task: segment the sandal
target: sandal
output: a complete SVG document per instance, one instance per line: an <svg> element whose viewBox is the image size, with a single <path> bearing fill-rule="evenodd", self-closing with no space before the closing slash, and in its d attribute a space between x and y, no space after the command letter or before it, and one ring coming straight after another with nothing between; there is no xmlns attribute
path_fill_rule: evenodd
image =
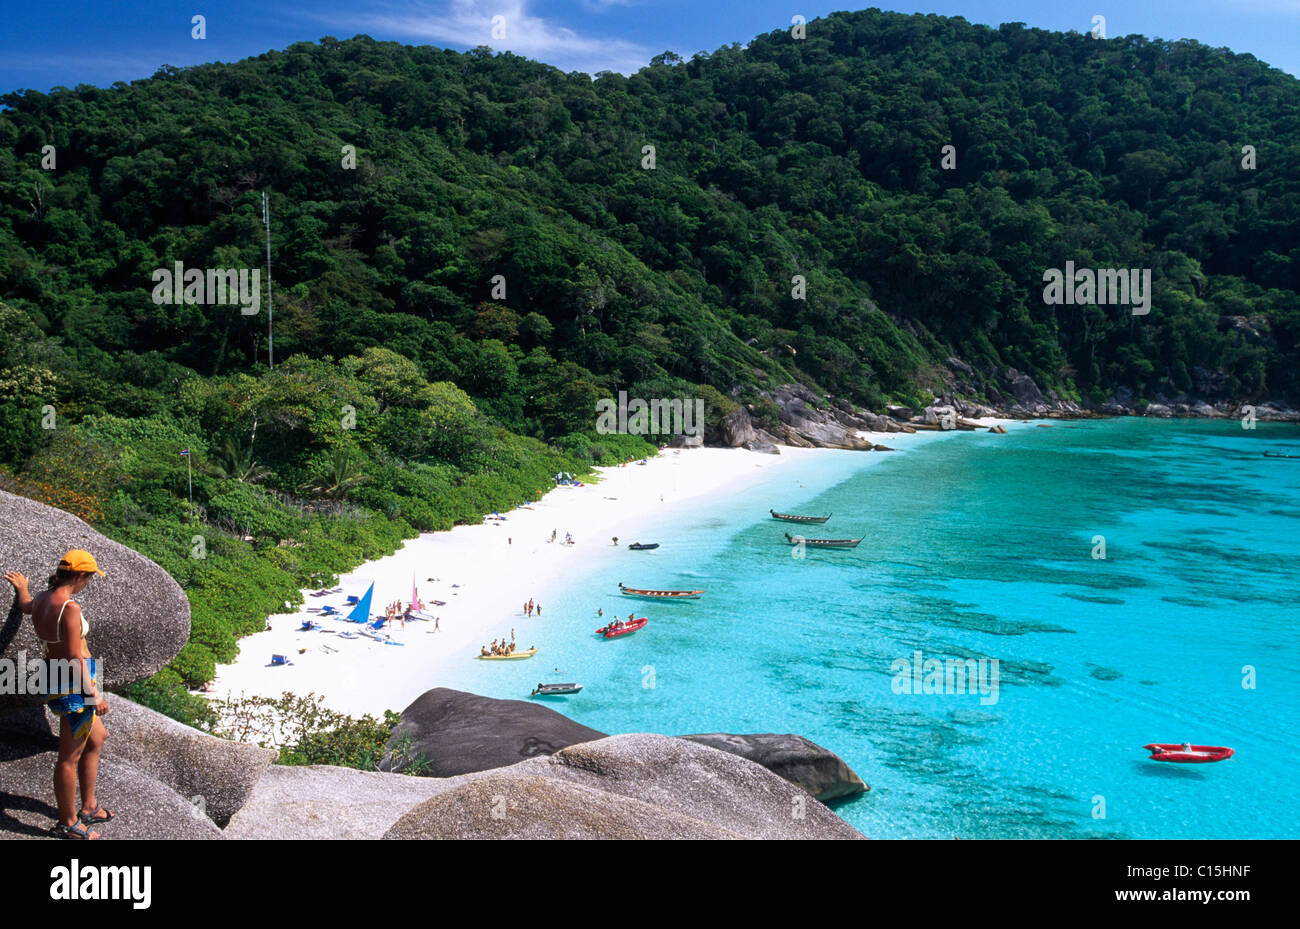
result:
<svg viewBox="0 0 1300 929"><path fill-rule="evenodd" d="M80 823L87 825L99 825L107 823L114 819L114 814L100 807L93 812L89 814L84 811L78 812L78 819Z"/></svg>
<svg viewBox="0 0 1300 929"><path fill-rule="evenodd" d="M92 835L88 827L79 827L78 825L68 826L60 822L55 824L50 831L51 836L62 839L92 840ZM94 839L99 839L98 833L94 833Z"/></svg>

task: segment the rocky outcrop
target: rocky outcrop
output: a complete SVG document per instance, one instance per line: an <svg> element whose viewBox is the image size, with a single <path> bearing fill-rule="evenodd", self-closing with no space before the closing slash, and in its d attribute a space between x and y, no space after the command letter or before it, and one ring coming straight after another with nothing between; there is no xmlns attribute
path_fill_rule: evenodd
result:
<svg viewBox="0 0 1300 929"><path fill-rule="evenodd" d="M705 838L861 838L859 833L801 789L744 758L680 739L644 734L611 737L575 746L507 768L459 778L444 791L404 814L387 833L386 838L568 838L572 839Z"/></svg>
<svg viewBox="0 0 1300 929"><path fill-rule="evenodd" d="M261 778L240 810L232 817L224 832L228 839L379 839L406 813L429 798L446 790L449 782L445 780L327 766L290 766L274 765Z"/></svg>
<svg viewBox="0 0 1300 929"><path fill-rule="evenodd" d="M95 791L101 805L113 811L116 817L113 822L97 828L104 838L123 839L222 839L223 835L216 825L185 797L133 765L110 757L102 757ZM58 818L51 785L52 774L57 757L57 744L52 738L47 742L5 738L0 743L0 839L44 838Z"/></svg>
<svg viewBox="0 0 1300 929"><path fill-rule="evenodd" d="M755 439L745 443L743 447L748 450L768 454L780 454L780 450L774 441L767 441L759 439Z"/></svg>
<svg viewBox="0 0 1300 929"><path fill-rule="evenodd" d="M33 595L39 592L65 552L75 547L90 550L107 577L96 577L78 597L91 627L90 644L103 669L105 686L110 690L152 675L174 658L189 636L189 604L182 589L163 569L145 557L101 535L83 521L63 511L0 490L0 566L27 574ZM0 587L0 607L6 615L0 630L0 656L16 659L20 651L31 659L44 654L28 619L18 609L9 586ZM39 698L0 695L0 710L40 702Z"/></svg>
<svg viewBox="0 0 1300 929"><path fill-rule="evenodd" d="M110 735L105 744L105 755L132 765L170 787L195 804L218 825L224 826L245 803L252 790L275 760L277 752L254 745L218 738L188 727L152 710L120 697L111 698L110 713L103 719Z"/></svg>
<svg viewBox="0 0 1300 929"><path fill-rule="evenodd" d="M744 446L755 439L754 429L748 409L742 405L723 417L718 424L718 440L724 445L734 448Z"/></svg>
<svg viewBox="0 0 1300 929"><path fill-rule="evenodd" d="M799 735L766 733L744 735L709 733L682 736L682 738L748 759L802 788L817 799L824 802L859 794L869 789L859 776L835 754Z"/></svg>
<svg viewBox="0 0 1300 929"><path fill-rule="evenodd" d="M577 723L547 707L528 701L500 700L445 688L436 688L424 693L404 710L388 744L389 752L380 764L381 770L398 772L402 769L405 760L394 755L394 749L409 737L409 746L401 753L407 758L421 756L429 762L429 776L444 777L506 766L539 755L548 755L572 744L604 738L605 734Z"/></svg>
<svg viewBox="0 0 1300 929"><path fill-rule="evenodd" d="M855 413L825 402L809 389L799 384L786 384L774 388L771 392L762 394L766 399L770 399L777 407L785 442L798 446L870 450L872 444L858 436L858 431L872 429L872 424Z"/></svg>

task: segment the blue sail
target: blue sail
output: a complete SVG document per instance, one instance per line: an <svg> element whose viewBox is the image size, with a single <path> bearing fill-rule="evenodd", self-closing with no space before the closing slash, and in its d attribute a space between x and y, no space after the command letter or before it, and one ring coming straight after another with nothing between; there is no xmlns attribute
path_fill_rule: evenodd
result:
<svg viewBox="0 0 1300 929"><path fill-rule="evenodd" d="M348 621L357 623L368 622L370 617L370 609L373 592L374 583L372 583L365 593L347 616Z"/></svg>

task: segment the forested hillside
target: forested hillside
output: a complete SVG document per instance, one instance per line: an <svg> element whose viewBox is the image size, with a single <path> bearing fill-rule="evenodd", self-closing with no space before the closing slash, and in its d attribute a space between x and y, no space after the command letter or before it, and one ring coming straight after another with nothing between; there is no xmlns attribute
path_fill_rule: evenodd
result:
<svg viewBox="0 0 1300 929"><path fill-rule="evenodd" d="M83 492L82 511L175 570L191 544L181 448L192 447L203 524L232 538L250 536L294 583L310 572L277 540L306 536L312 519L373 518L382 547L415 528L445 525L535 494L550 471L643 452L643 444L593 436L595 400L623 389L642 397L705 397L713 421L738 400L771 418L757 391L796 381L878 410L886 401L925 402L952 355L973 366L982 386L1013 366L1065 397L1096 404L1116 390L1238 401L1300 398L1300 82L1250 57L1187 42L1091 36L868 11L811 21L802 41L781 30L686 61L664 53L635 75L567 73L512 55L327 38L237 63L162 70L150 81L0 96L0 456L16 480L58 502ZM272 204L276 370L266 370L266 318L228 306L154 303L157 268L259 268L265 263L260 194ZM1149 316L1118 306L1046 306L1042 273L1070 261L1082 268L1151 268L1155 287ZM198 681L234 641L215 634L185 678ZM314 566L324 572L348 558L339 551ZM65 427L41 428L47 404ZM791 295L796 274L806 279L806 300ZM940 164L945 145L955 147L955 169Z"/></svg>

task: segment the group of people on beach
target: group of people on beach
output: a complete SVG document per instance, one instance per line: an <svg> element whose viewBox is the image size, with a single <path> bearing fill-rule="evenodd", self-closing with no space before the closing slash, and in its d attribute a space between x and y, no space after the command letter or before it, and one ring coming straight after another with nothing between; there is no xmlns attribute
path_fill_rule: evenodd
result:
<svg viewBox="0 0 1300 929"><path fill-rule="evenodd" d="M566 531L565 538L562 544L567 546L571 546L575 544L575 541L570 532ZM552 535L550 539L551 544L557 542L558 531L553 529Z"/></svg>
<svg viewBox="0 0 1300 929"><path fill-rule="evenodd" d="M385 618L387 622L400 621L402 629L405 629L405 621L409 618L411 613L418 610L422 611L424 605L422 601L412 601L409 606L403 608L402 601L398 600L387 605L385 609Z"/></svg>
<svg viewBox="0 0 1300 929"><path fill-rule="evenodd" d="M535 614L539 619L542 613L542 608L540 604L536 604L531 597L523 606L523 612L526 617L531 617Z"/></svg>

